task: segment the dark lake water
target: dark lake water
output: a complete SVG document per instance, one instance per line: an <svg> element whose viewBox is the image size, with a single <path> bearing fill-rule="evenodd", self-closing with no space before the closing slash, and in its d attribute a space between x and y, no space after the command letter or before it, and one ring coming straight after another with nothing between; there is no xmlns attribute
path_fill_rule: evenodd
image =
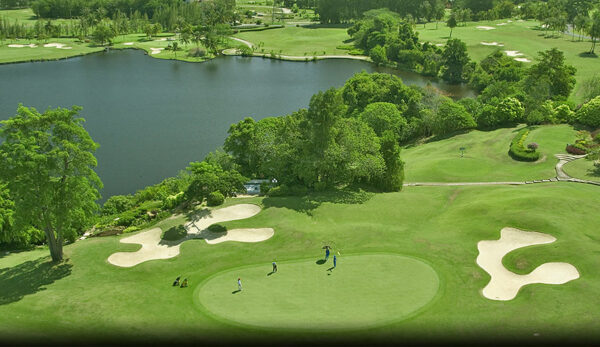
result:
<svg viewBox="0 0 600 347"><path fill-rule="evenodd" d="M393 70L382 70L369 63L349 60L327 60L315 62L288 62L259 58L223 57L199 64L154 59L146 56L140 51L126 50L95 54L59 61L0 65L0 120L14 116L18 103L37 108L40 112L49 107L82 106L81 116L86 119L85 128L100 146L96 154L98 161L97 172L104 183L103 200L115 194L127 194L175 175L192 161L200 161L209 152L222 145L230 125L249 115L256 120L271 116L285 115L307 106L312 95L318 91L340 86L355 73L365 70L369 72L380 71L397 74L408 84L426 85L428 80L417 74ZM464 86L450 86L432 83L439 88L457 96L472 95Z"/></svg>

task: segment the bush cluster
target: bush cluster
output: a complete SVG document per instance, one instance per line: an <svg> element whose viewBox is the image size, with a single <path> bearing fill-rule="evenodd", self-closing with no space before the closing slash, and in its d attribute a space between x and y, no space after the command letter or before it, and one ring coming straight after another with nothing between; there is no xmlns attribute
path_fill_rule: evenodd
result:
<svg viewBox="0 0 600 347"><path fill-rule="evenodd" d="M207 205L210 206L218 206L223 204L225 199L224 195L220 192L219 191L215 191L215 192L210 193L207 198Z"/></svg>
<svg viewBox="0 0 600 347"><path fill-rule="evenodd" d="M524 143L529 133L529 129L523 129L515 136L511 142L510 146L509 153L513 159L521 161L527 161L532 162L538 160L540 155L535 149L525 147Z"/></svg>

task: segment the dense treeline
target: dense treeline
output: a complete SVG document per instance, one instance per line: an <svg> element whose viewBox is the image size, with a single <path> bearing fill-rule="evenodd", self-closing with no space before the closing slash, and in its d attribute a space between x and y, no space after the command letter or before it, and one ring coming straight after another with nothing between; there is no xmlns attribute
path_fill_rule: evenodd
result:
<svg viewBox="0 0 600 347"><path fill-rule="evenodd" d="M31 0L0 0L0 9L10 9L25 8L29 6L31 2Z"/></svg>

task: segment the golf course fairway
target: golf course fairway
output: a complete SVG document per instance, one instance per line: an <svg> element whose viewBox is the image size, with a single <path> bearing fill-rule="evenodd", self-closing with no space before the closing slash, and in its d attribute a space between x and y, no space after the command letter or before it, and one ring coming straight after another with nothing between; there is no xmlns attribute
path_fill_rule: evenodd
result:
<svg viewBox="0 0 600 347"><path fill-rule="evenodd" d="M431 302L437 294L440 284L437 274L429 265L415 258L392 254L363 254L339 257L334 270L332 256L327 262L315 259L278 263L278 272L271 273L271 263L235 268L215 274L199 285L194 294L194 300L200 308L216 318L234 324L272 328L324 330L366 328L384 324L405 318ZM237 278L242 279L243 291L238 291Z"/></svg>

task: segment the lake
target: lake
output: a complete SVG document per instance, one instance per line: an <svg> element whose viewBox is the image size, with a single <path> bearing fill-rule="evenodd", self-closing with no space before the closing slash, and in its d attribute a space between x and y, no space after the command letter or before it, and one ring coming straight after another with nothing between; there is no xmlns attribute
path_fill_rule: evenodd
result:
<svg viewBox="0 0 600 347"><path fill-rule="evenodd" d="M127 194L175 175L192 161L200 161L209 152L222 145L230 125L248 116L256 120L271 116L284 115L308 106L310 97L318 91L340 86L355 73L364 70L368 72L391 72L401 77L406 84L425 85L430 80L414 73L380 68L367 62L337 59L314 62L289 62L260 58L222 57L203 63L191 63L154 59L135 49L95 54L58 61L0 65L0 120L7 119L15 114L18 103L37 108L40 112L48 108L82 106L81 116L86 119L85 128L100 146L96 153L98 161L97 172L104 184L103 199L118 194ZM459 97L473 94L464 86L452 86L431 82L437 87Z"/></svg>

